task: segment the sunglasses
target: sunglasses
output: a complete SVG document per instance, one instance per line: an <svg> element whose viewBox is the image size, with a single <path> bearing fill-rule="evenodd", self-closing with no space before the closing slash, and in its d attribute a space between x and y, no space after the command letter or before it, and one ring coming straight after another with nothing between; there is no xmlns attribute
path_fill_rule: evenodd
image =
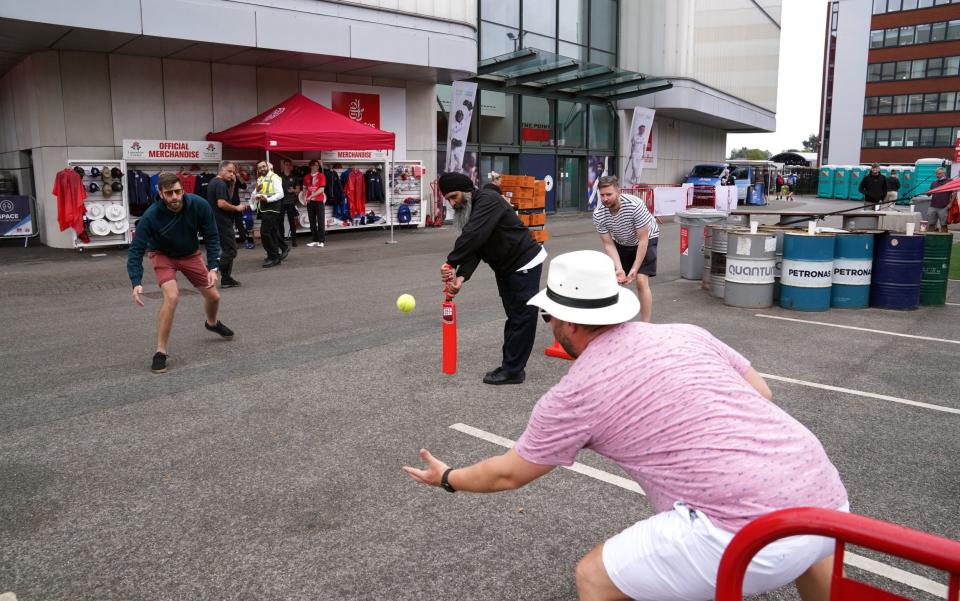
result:
<svg viewBox="0 0 960 601"><path fill-rule="evenodd" d="M540 316L544 322L549 324L551 321L552 317L550 314L543 310L540 311Z"/></svg>

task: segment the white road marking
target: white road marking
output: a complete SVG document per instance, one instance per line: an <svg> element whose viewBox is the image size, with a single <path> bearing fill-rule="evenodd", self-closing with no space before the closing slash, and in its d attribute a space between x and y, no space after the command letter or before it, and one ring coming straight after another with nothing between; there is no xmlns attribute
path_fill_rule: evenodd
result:
<svg viewBox="0 0 960 601"><path fill-rule="evenodd" d="M901 337L924 340L956 344L960 344L960 340L954 340L914 335L860 327L809 320L762 314L755 314L756 317L788 321L807 324L818 325L869 332Z"/></svg>
<svg viewBox="0 0 960 601"><path fill-rule="evenodd" d="M947 595L947 586L926 578L847 551L844 554L844 563L894 581L929 593L945 599ZM568 469L637 493L645 494L634 481L577 463ZM510 448L514 447L515 441L496 435L462 423L457 423L450 426L452 429L503 447Z"/></svg>
<svg viewBox="0 0 960 601"><path fill-rule="evenodd" d="M960 415L960 409L942 406L885 395L812 382L764 373L759 373L763 377L769 379L816 388L881 400L910 405L943 412L956 414Z"/></svg>
<svg viewBox="0 0 960 601"><path fill-rule="evenodd" d="M960 303L956 303L946 302L945 305L950 306L960 306Z"/></svg>

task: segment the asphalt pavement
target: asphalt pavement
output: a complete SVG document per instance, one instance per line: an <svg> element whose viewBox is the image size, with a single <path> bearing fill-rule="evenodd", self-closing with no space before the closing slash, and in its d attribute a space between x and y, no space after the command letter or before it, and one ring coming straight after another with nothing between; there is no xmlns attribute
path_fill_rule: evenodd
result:
<svg viewBox="0 0 960 601"><path fill-rule="evenodd" d="M503 451L497 441L517 439L537 398L561 378L570 364L541 354L552 341L546 325L541 327L523 386L489 387L479 380L499 362L503 315L491 270L482 265L458 298L460 365L455 377L440 371L440 300L438 270L457 233L448 228L398 231L393 246L383 230L330 235L324 249L297 247L281 267L262 270L263 249L241 250L234 273L243 286L223 291L221 319L238 333L230 342L203 330L200 297L185 283L169 347L170 373L157 376L149 372L159 292L147 268L147 308L131 302L123 249L82 252L0 246L0 382L0 593L12 590L20 601L49 600L230 599L575 600L573 569L581 556L608 537L653 513L645 496L586 475L559 469L519 491L489 495L455 494L414 484L399 467L417 463L421 445L456 467ZM700 324L745 355L768 379L777 403L819 436L849 490L853 511L960 540L960 368L960 283L950 283L949 305L902 312L867 309L808 314L773 308L758 310L730 308L679 275L679 226L663 224L653 321ZM852 566L849 574L919 599L933 599L946 578L922 566L859 549L854 553L912 573L932 594ZM588 215L549 218L549 254L601 248ZM616 476L619 468L587 450L578 460ZM416 296L416 310L404 316L393 305L401 292ZM799 599L791 586L758 599ZM799 199L795 207L809 209L831 201Z"/></svg>

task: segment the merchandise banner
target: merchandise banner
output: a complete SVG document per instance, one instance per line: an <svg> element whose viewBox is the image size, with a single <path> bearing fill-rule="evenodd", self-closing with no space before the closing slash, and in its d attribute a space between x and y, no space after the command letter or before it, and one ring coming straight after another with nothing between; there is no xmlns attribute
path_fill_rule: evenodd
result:
<svg viewBox="0 0 960 601"><path fill-rule="evenodd" d="M30 237L34 235L34 221L31 209L30 196L0 196L0 237Z"/></svg>
<svg viewBox="0 0 960 601"><path fill-rule="evenodd" d="M477 86L477 82L454 81L452 87L452 96L450 112L448 114L448 129L446 151L447 162L444 171L451 172L465 172L463 166L465 149L467 142L472 115L474 109Z"/></svg>
<svg viewBox="0 0 960 601"><path fill-rule="evenodd" d="M149 140L123 139L123 160L139 163L160 162L168 162L181 160L212 161L222 161L222 143L210 141L168 140Z"/></svg>
<svg viewBox="0 0 960 601"><path fill-rule="evenodd" d="M651 141L651 136L655 110L643 107L635 107L633 111L629 137L630 143L630 148L624 170L622 186L631 187L638 185L641 181L642 168L646 166L656 167L656 155L653 151L652 147L648 149L648 145ZM645 160L645 154L649 153L652 159L652 165L650 159Z"/></svg>
<svg viewBox="0 0 960 601"><path fill-rule="evenodd" d="M331 95L332 110L360 123L380 130L380 95L354 92L333 91Z"/></svg>
<svg viewBox="0 0 960 601"><path fill-rule="evenodd" d="M338 161L386 161L388 158L388 151L384 150L343 150L339 151L321 151L321 158L324 163L334 163Z"/></svg>

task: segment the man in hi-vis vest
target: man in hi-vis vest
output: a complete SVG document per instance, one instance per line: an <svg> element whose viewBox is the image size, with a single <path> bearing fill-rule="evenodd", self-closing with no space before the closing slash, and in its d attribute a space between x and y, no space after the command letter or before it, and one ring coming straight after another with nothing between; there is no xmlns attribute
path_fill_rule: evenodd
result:
<svg viewBox="0 0 960 601"><path fill-rule="evenodd" d="M262 266L266 268L278 265L289 253L289 248L283 239L281 232L282 219L281 204L284 194L281 178L273 172L272 164L262 161L257 164L258 179L253 199L257 204L261 219L261 236L263 246L268 256Z"/></svg>

